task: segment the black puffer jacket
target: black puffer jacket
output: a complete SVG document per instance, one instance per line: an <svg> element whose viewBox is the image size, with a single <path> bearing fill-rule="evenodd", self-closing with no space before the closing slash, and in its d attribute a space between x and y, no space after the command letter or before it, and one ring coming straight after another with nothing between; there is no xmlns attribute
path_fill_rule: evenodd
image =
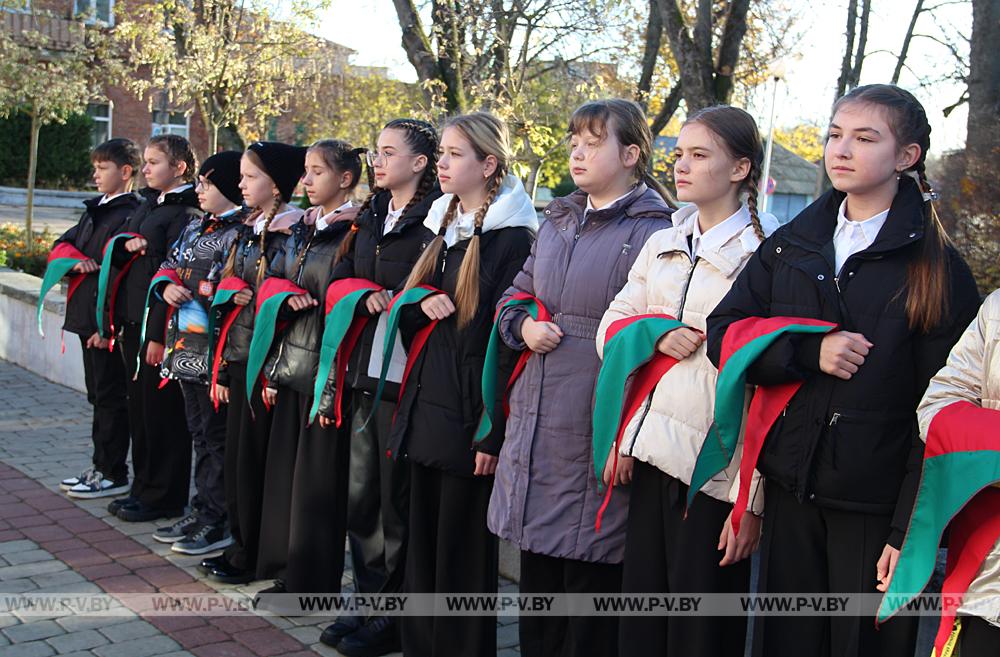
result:
<svg viewBox="0 0 1000 657"><path fill-rule="evenodd" d="M750 383L769 384L806 380L768 436L758 463L761 474L802 498L824 506L876 514L894 514L889 543L898 548L905 531L919 479L923 447L917 432L915 409L931 377L944 364L949 351L976 312L980 300L969 268L953 248L950 252L950 309L942 325L927 335L909 328L905 309L907 267L918 253L923 235L922 200L914 182L904 177L884 226L872 246L848 258L835 278L833 237L843 193L830 191L773 234L754 254L732 288L708 319L709 357L717 365L723 336L728 325L745 317L793 316L836 322L842 330L862 333L874 346L858 372L847 382L819 370L820 337L785 337L766 350L749 373Z"/></svg>
<svg viewBox="0 0 1000 657"><path fill-rule="evenodd" d="M102 259L104 246L113 235L121 231L132 213L140 206L143 200L137 193L126 193L113 199L102 205L100 201L104 195L83 201L85 208L77 224L64 233L54 244L68 243L100 264ZM98 283L98 271L85 277L68 303L63 328L67 331L88 338L97 331L95 311ZM112 278L119 272L111 271ZM110 333L108 325L104 332Z"/></svg>
<svg viewBox="0 0 1000 657"><path fill-rule="evenodd" d="M148 289L154 275L167 256L168 251L191 220L201 216L196 193L192 185L180 192L166 194L162 203L158 203L159 191L146 188L140 192L145 198L144 203L134 212L121 232L133 232L141 235L149 242L145 253L137 258L127 272L113 310L117 325L127 322L138 323L142 321ZM164 342L167 304L153 296L150 300L150 307L146 333L148 341ZM125 240L119 240L112 255L115 266L123 266L132 256L124 250Z"/></svg>
<svg viewBox="0 0 1000 657"><path fill-rule="evenodd" d="M281 314L288 322L273 346L263 371L271 387L288 387L302 394L311 396L316 378L325 317L324 301L338 247L349 231L356 209L349 209L342 213L342 218L317 231L314 226L301 221L295 225L280 251L268 268L268 276L285 278L304 289L319 302L318 306L295 313L283 305Z"/></svg>
<svg viewBox="0 0 1000 657"><path fill-rule="evenodd" d="M502 404L503 385L499 385L492 431L480 444L473 446L473 438L483 410L481 382L485 355L496 306L529 255L535 232L526 227L509 227L486 232L481 237L480 295L478 311L468 325L459 330L455 314L438 323L416 361L400 401L390 443L392 453L397 456L401 449L416 462L464 476L473 476L475 451L498 455L504 438L506 424ZM458 275L468 244L466 239L442 251L443 266L435 267L435 279L429 283L454 299ZM403 310L400 326L404 341L408 348L415 332L430 322L417 303ZM501 345L498 381L507 381L513 368L519 353Z"/></svg>
<svg viewBox="0 0 1000 657"><path fill-rule="evenodd" d="M334 270L332 279L361 278L374 282L390 291L401 289L424 248L434 237L423 223L431 204L442 194L436 186L432 192L404 214L389 233L382 235L391 194L388 190L378 193L369 207L357 220L358 230L350 251ZM374 317L366 326L351 356L348 367L348 378L352 388L373 393L376 389L378 380L367 375L377 323ZM399 384L387 381L382 398L388 401L397 401Z"/></svg>
<svg viewBox="0 0 1000 657"><path fill-rule="evenodd" d="M173 313L167 329L167 337L164 361L162 367L164 376L192 383L208 384L210 379L210 366L208 362L209 342L217 340L217 335L207 335L208 320L215 289L221 279L226 257L247 214L247 210L241 209L223 217L208 216L192 220L174 245L161 268L174 270L184 285L193 295L193 299L179 308ZM154 292L161 298L167 284L162 282ZM216 333L221 322L216 322Z"/></svg>

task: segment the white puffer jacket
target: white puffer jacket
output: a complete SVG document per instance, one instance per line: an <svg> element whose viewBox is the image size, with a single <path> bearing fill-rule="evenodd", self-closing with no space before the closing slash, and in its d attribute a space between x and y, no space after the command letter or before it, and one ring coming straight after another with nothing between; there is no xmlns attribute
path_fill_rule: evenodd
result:
<svg viewBox="0 0 1000 657"><path fill-rule="evenodd" d="M917 411L921 436L925 441L931 422L940 410L957 401L967 401L987 409L1000 410L1000 290L993 292L982 305L977 316L952 350L945 365L931 380ZM978 573L968 588L968 596L1000 598L1000 541L986 557ZM977 615L982 614L982 607L972 608L960 606L957 613ZM999 627L998 619L986 619Z"/></svg>
<svg viewBox="0 0 1000 657"><path fill-rule="evenodd" d="M597 335L597 350L603 356L605 334L611 323L626 317L648 313L665 314L675 317L689 326L705 332L707 317L726 294L750 257L760 244L751 224L749 212L745 205L733 219L743 225L720 244L711 230L704 235L696 257L692 259L689 243L697 218L697 208L693 205L682 208L673 215L674 227L655 233L644 246L630 272L628 281L603 316ZM696 352L666 373L647 402L628 423L620 451L622 455L633 456L688 484L699 452L713 420L717 370L707 357L704 343ZM738 490L738 474L742 445L742 436L735 457L727 469L717 474L701 491L721 501L735 502ZM759 474L755 470L748 509L759 515L763 510L763 489ZM779 225L772 215L766 214L760 217L765 234L770 235ZM729 226L721 224L716 227L725 230Z"/></svg>

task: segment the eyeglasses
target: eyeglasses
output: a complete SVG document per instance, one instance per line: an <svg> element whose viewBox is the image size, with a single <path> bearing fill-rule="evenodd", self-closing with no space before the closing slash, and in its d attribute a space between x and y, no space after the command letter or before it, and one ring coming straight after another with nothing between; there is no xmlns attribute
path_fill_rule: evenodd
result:
<svg viewBox="0 0 1000 657"><path fill-rule="evenodd" d="M391 157L399 156L402 157L414 156L412 153L402 154L382 151L382 152L371 150L366 152L366 160L369 166L377 166L381 163L383 166L387 166Z"/></svg>

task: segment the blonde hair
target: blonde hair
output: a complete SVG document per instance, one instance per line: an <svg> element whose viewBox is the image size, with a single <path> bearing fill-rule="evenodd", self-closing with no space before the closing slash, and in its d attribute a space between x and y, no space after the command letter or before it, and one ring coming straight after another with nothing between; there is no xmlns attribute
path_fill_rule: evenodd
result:
<svg viewBox="0 0 1000 657"><path fill-rule="evenodd" d="M474 215L474 232L470 240L459 271L455 299L459 328L466 326L475 315L479 304L480 237L487 211L498 195L504 178L508 173L512 157L509 134L506 123L494 115L484 112L475 112L450 118L443 128L456 128L469 141L478 160L482 161L492 155L497 161L496 171L485 181L487 192L485 201ZM448 227L455 218L460 200L456 194L451 200L442 221L438 234L419 258L406 282L406 290L427 283L432 277L444 247L444 236Z"/></svg>

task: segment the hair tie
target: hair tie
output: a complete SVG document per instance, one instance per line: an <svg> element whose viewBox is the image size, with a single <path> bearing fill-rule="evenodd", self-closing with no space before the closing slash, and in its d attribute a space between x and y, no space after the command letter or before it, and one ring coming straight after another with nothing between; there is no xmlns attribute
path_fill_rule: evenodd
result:
<svg viewBox="0 0 1000 657"><path fill-rule="evenodd" d="M475 224L473 235L476 236L481 236L483 231L483 228L481 224L477 224L476 226Z"/></svg>
<svg viewBox="0 0 1000 657"><path fill-rule="evenodd" d="M438 231L437 235L443 237L446 235L447 227L446 225L442 224Z"/></svg>
<svg viewBox="0 0 1000 657"><path fill-rule="evenodd" d="M915 182L919 191L921 192L922 198L925 203L938 199L938 195L928 185L926 190L925 190L921 180L920 174L914 169L909 169L901 173L912 178Z"/></svg>

